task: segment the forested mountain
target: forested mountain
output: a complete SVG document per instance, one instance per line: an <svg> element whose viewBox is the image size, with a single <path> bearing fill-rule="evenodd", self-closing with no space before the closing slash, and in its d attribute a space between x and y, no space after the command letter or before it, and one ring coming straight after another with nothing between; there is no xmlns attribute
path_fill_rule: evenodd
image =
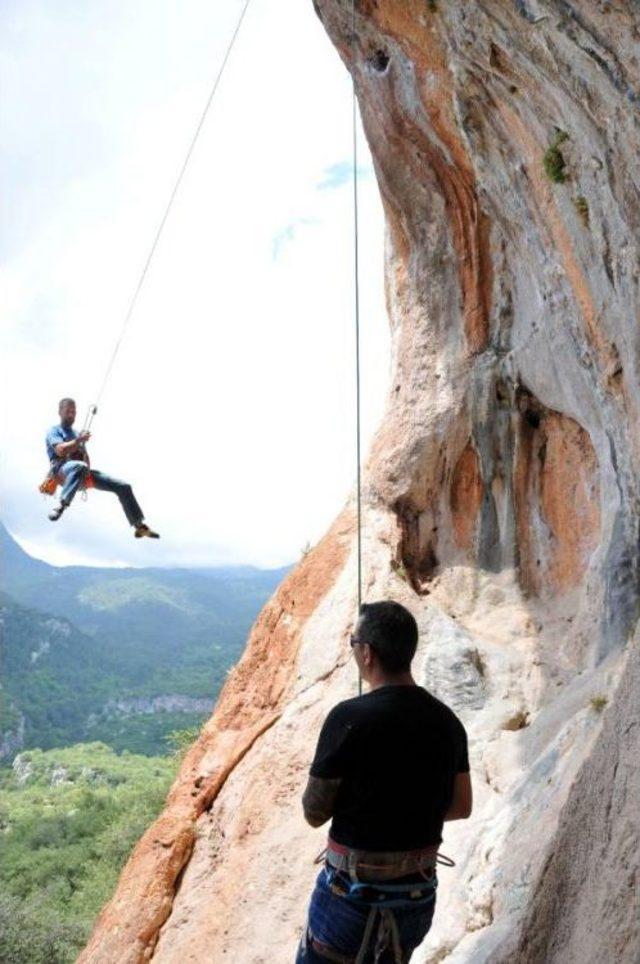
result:
<svg viewBox="0 0 640 964"><path fill-rule="evenodd" d="M5 718L4 732L15 731L15 720L22 720L23 745L44 747L63 746L79 738L91 713L109 699L122 682L106 667L102 647L97 646L93 638L80 632L70 621L19 605L2 593L0 601L4 642L2 657L2 689Z"/></svg>
<svg viewBox="0 0 640 964"><path fill-rule="evenodd" d="M62 567L52 566L34 559L23 551L0 523L0 558L2 562L2 589L21 604L43 610L70 620L84 633L114 635L126 630L139 646L150 640L154 646L175 643L176 634L186 630L190 641L210 641L212 634L225 637L225 643L243 643L249 624L288 569L262 570L252 567L224 567L205 569Z"/></svg>
<svg viewBox="0 0 640 964"><path fill-rule="evenodd" d="M100 739L114 748L146 753L163 752L165 733L197 724L209 713L227 671L239 656L252 621L287 570L265 571L248 567L208 569L118 569L83 567L55 567L29 557L0 525L0 550L2 558L2 629L4 638L0 661L0 755L7 759L19 748L63 746L81 740Z"/></svg>

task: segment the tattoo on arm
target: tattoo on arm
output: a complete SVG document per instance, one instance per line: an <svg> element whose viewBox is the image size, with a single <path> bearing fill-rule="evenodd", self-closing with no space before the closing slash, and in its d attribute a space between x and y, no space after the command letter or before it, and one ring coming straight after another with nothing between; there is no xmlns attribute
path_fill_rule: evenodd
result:
<svg viewBox="0 0 640 964"><path fill-rule="evenodd" d="M340 779L323 779L310 776L302 799L305 818L310 825L314 827L320 826L332 817L337 794L341 781Z"/></svg>

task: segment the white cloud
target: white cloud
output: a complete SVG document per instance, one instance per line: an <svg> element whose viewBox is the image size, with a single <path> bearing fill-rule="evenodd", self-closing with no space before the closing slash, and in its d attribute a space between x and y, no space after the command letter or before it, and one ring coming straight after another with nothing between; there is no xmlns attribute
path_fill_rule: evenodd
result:
<svg viewBox="0 0 640 964"><path fill-rule="evenodd" d="M11 130L17 156L29 157L28 176L21 178L18 162L10 164L10 189L28 214L10 219L4 282L8 321L2 336L7 416L3 433L4 516L9 526L42 556L55 561L204 564L232 561L277 564L292 560L307 541L316 542L344 501L354 477L354 365L351 184L350 179L350 81L308 2L254 0L141 295L96 421L91 453L95 466L132 481L150 522L163 532L160 544L133 541L113 497L94 492L53 527L33 489L44 471L42 436L54 417L57 397L74 393L82 412L95 394L164 203L240 7L239 1L139 4L92 2L79 18L53 16L44 3L22 3L7 10L10 71ZM388 341L383 295L381 208L362 137L361 235L364 416L367 438L379 417L386 386ZM47 111L55 102L65 143L60 145ZM50 177L47 153L38 153L38 138L56 158L56 178Z"/></svg>

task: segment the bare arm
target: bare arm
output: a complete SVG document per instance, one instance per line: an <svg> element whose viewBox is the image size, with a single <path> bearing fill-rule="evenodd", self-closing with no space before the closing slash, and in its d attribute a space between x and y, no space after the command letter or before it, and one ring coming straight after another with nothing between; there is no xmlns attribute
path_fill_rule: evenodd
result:
<svg viewBox="0 0 640 964"><path fill-rule="evenodd" d="M84 443L89 439L90 433L82 432L77 438L69 440L65 442L58 443L55 447L55 453L60 458L65 458L72 454L77 449L83 447Z"/></svg>
<svg viewBox="0 0 640 964"><path fill-rule="evenodd" d="M341 779L323 779L310 776L303 795L302 801L305 819L313 827L319 827L332 817L337 794Z"/></svg>
<svg viewBox="0 0 640 964"><path fill-rule="evenodd" d="M455 774L453 793L451 803L444 819L446 821L468 818L472 811L473 800L470 773L465 772Z"/></svg>

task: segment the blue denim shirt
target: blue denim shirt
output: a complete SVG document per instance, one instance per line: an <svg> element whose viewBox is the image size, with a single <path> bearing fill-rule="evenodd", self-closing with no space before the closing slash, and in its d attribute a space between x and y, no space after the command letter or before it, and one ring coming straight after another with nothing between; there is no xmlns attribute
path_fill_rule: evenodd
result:
<svg viewBox="0 0 640 964"><path fill-rule="evenodd" d="M69 441L78 437L78 433L72 428L57 424L48 431L46 438L46 443L47 453L51 466L52 471L56 472L67 459L61 458L56 454L56 446L61 443Z"/></svg>

